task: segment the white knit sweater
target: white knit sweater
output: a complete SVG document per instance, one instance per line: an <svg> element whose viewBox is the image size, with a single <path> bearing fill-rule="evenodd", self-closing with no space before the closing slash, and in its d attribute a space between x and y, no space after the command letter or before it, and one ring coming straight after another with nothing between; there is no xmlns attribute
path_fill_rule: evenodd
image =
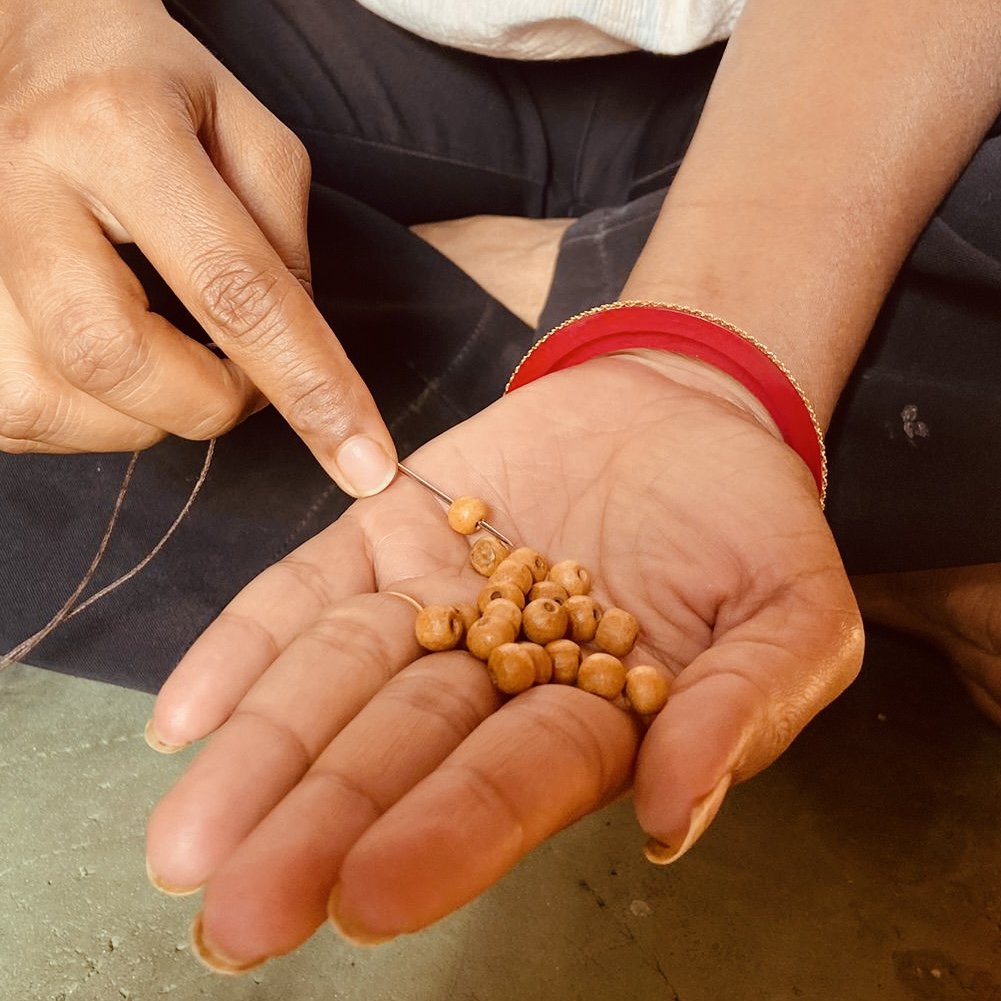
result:
<svg viewBox="0 0 1001 1001"><path fill-rule="evenodd" d="M609 54L637 49L664 54L681 54L728 37L745 0L359 0L364 6L388 20L423 37L447 45L494 56L525 59L556 59Z"/></svg>

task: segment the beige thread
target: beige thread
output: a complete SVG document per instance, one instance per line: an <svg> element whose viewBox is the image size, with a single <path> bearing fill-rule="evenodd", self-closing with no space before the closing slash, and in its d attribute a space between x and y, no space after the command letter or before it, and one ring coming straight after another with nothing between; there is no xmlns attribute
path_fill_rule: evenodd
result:
<svg viewBox="0 0 1001 1001"><path fill-rule="evenodd" d="M140 455L138 451L132 454L121 483L115 503L96 553L83 577L59 610L43 627L0 657L0 670L22 659L61 625L141 572L156 556L173 535L189 512L207 477L214 456L216 439L210 439L201 471L182 509L168 529L147 555L131 569L75 607L76 601L93 579L105 554L112 534L116 525Z"/></svg>
<svg viewBox="0 0 1001 1001"><path fill-rule="evenodd" d="M380 593L382 593L395 596L402 599L415 608L419 614L423 610L423 606L413 597L397 591L385 591Z"/></svg>

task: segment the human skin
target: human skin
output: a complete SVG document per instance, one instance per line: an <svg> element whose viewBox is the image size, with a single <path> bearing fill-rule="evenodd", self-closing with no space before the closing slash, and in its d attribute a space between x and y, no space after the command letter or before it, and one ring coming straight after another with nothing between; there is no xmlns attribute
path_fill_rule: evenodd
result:
<svg viewBox="0 0 1001 1001"><path fill-rule="evenodd" d="M310 164L300 142L153 0L114 0L82 5L71 0L9 0L0 14L0 255L0 450L17 453L128 450L146 447L168 433L201 440L218 435L269 401L279 409L334 479L352 495L364 496L384 487L395 473L395 449L371 396L312 302L305 226ZM134 241L225 354L221 359L150 311L143 290L112 246Z"/></svg>
<svg viewBox="0 0 1001 1001"><path fill-rule="evenodd" d="M598 599L632 609L644 627L643 650L676 672L675 696L646 733L610 704L561 685L535 689L500 706L480 667L460 653L421 656L412 639L413 607L379 591L397 590L427 602L475 594L463 565L467 542L449 531L436 504L406 481L355 505L343 519L253 582L190 651L156 702L153 737L178 746L219 731L151 818L147 851L153 878L173 889L207 888L198 939L207 962L231 972L296 947L328 914L349 937L366 942L421 928L475 896L545 837L632 787L640 824L657 842L650 854L665 862L685 853L712 819L728 789L768 765L857 672L863 649L859 613L805 467L777 438L759 406L726 377L693 363L647 352L630 359L599 359L524 388L427 446L413 459L420 472L454 491L487 497L501 525L542 552L582 560L600 581ZM785 360L827 420L884 292L911 242L997 112L999 12L982 1L945 15L937 4L839 0L820 9L788 0L751 0L722 65L694 143L623 297L684 301L744 326ZM151 247L142 214L129 215L116 200L89 200L91 224L114 238L134 237L177 287L175 246ZM239 339L214 330L222 347L281 409L283 399ZM248 193L238 200L274 248L294 211L286 199L272 220ZM30 20L36 5L19 5L21 40L43 37L66 7L53 1L50 19ZM337 410L332 379L306 394L320 427ZM27 322L9 357L35 359L41 342ZM139 2L115 7L140 34L153 15ZM237 210L216 233L238 241L246 220Z"/></svg>
<svg viewBox="0 0 1001 1001"><path fill-rule="evenodd" d="M633 358L595 360L525 388L424 448L413 460L431 480L489 498L501 524L552 557L574 556L593 569L603 598L634 610L643 626L643 650L678 673L673 697L647 733L641 734L615 708L561 687L533 689L499 707L481 672L458 653L421 657L406 636L412 610L379 590L398 590L425 600L456 600L465 549L406 482L352 509L345 518L250 585L187 655L157 701L152 730L166 744L183 744L222 728L150 819L150 870L162 884L207 888L196 941L210 966L234 971L295 947L327 916L350 938L368 943L422 927L472 898L544 837L632 786L639 823L655 840L651 857L671 861L688 850L716 813L728 789L770 763L808 720L855 676L862 652L858 610L804 465L780 443L759 404L721 374L672 356L636 351ZM998 111L997 47L1001 16L991 3L970 4L946 20L936 4L751 0L724 58L695 140L622 297L682 302L715 312L751 331L790 366L826 423L887 288L910 245ZM369 678L365 690L316 692L318 670ZM253 748L267 745L267 758L232 792ZM419 747L375 735L420 733ZM377 617L382 630L352 646ZM545 782L533 781L538 760L547 760Z"/></svg>
<svg viewBox="0 0 1001 1001"><path fill-rule="evenodd" d="M650 855L664 862L685 852L712 818L730 784L747 779L776 758L811 717L852 681L862 658L860 619L807 467L758 418L726 376L681 359L672 378L629 357L596 360L522 388L425 447L409 461L433 483L482 495L504 534L551 557L577 559L592 571L598 603L630 609L642 625L638 657L666 665L677 677L672 698L646 733L619 707L565 685L540 685L502 704L481 663L461 651L427 655L415 645L413 606L386 592L404 593L425 603L475 600L483 580L469 565L469 540L448 528L442 504L404 477L379 496L357 502L340 520L252 582L187 654L157 698L152 727L161 744L177 746L219 730L155 811L148 826L148 861L155 883L175 891L206 887L198 945L213 968L234 970L297 947L330 914L347 936L365 942L416 930L470 900L547 836L632 788L642 825L656 840Z"/></svg>

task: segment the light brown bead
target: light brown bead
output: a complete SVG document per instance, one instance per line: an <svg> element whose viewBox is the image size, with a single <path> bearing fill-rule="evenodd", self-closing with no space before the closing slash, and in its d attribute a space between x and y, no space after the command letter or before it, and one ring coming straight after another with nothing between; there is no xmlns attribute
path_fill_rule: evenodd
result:
<svg viewBox="0 0 1001 1001"><path fill-rule="evenodd" d="M458 603L453 606L460 616L466 630L480 617L480 610L475 604L469 603Z"/></svg>
<svg viewBox="0 0 1001 1001"><path fill-rule="evenodd" d="M489 578L497 568L509 555L509 550L503 543L491 536L484 536L476 541L470 549L470 564L481 575Z"/></svg>
<svg viewBox="0 0 1001 1001"><path fill-rule="evenodd" d="M525 607L525 595L517 585L510 581L501 581L494 583L490 583L480 591L477 600L477 606L481 613L491 601L501 598L505 598L511 601L521 609Z"/></svg>
<svg viewBox="0 0 1001 1001"><path fill-rule="evenodd" d="M658 713L666 703L670 692L671 683L665 675L653 665L640 665L632 668L626 673L625 685L626 695L634 711L642 715Z"/></svg>
<svg viewBox="0 0 1001 1001"><path fill-rule="evenodd" d="M453 606L434 604L425 606L418 614L415 623L415 635L418 642L424 649L431 651L442 651L452 649L459 645L465 632L465 626L458 610Z"/></svg>
<svg viewBox="0 0 1001 1001"><path fill-rule="evenodd" d="M579 643L591 642L594 638L602 612L601 608L595 600L589 595L572 595L563 603L570 619L569 638Z"/></svg>
<svg viewBox="0 0 1001 1001"><path fill-rule="evenodd" d="M548 580L544 580L534 584L529 592L528 597L530 601L545 598L551 599L561 604L565 603L569 596L566 589L552 581Z"/></svg>
<svg viewBox="0 0 1001 1001"><path fill-rule="evenodd" d="M535 582L539 582L545 580L549 570L549 563L539 552L529 547L518 547L510 553L510 558L525 564L530 568Z"/></svg>
<svg viewBox="0 0 1001 1001"><path fill-rule="evenodd" d="M553 670L552 681L556 683L570 685L576 684L581 658L581 651L579 645L568 639L559 639L545 645L544 649L551 658L553 663Z"/></svg>
<svg viewBox="0 0 1001 1001"><path fill-rule="evenodd" d="M511 625L506 619L499 617L479 618L469 629L466 636L466 647L475 656L481 660L486 661L493 649L503 644L513 642L516 635L515 631Z"/></svg>
<svg viewBox="0 0 1001 1001"><path fill-rule="evenodd" d="M509 581L515 584L525 595L530 590L533 583L532 570L524 563L509 557L500 563L490 578L492 583L504 581Z"/></svg>
<svg viewBox="0 0 1001 1001"><path fill-rule="evenodd" d="M522 615L522 631L526 639L544 645L565 636L569 623L569 618L564 606L550 599L539 599L527 604Z"/></svg>
<svg viewBox="0 0 1001 1001"><path fill-rule="evenodd" d="M487 668L492 681L497 689L506 694L516 694L530 688L535 683L536 668L530 653L519 644L509 641L496 647L490 652L487 664Z"/></svg>
<svg viewBox="0 0 1001 1001"><path fill-rule="evenodd" d="M483 611L483 617L499 616L509 621L517 636L522 624L522 611L516 603L507 598L497 598L487 603Z"/></svg>
<svg viewBox="0 0 1001 1001"><path fill-rule="evenodd" d="M551 680L553 672L553 663L552 659L543 646L532 642L523 641L518 644L528 652L532 658L536 673L535 684L546 684Z"/></svg>
<svg viewBox="0 0 1001 1001"><path fill-rule="evenodd" d="M613 607L605 610L598 624L594 639L596 644L604 651L618 657L624 657L632 650L637 638L639 629L637 621L632 614L622 609Z"/></svg>
<svg viewBox="0 0 1001 1001"><path fill-rule="evenodd" d="M591 579L589 572L576 560L566 560L555 564L550 568L548 579L564 587L569 595L578 595L590 593Z"/></svg>
<svg viewBox="0 0 1001 1001"><path fill-rule="evenodd" d="M447 515L448 524L454 531L466 535L473 534L477 529L479 522L487 517L489 509L485 501L479 498L468 496L464 496L454 499L448 510Z"/></svg>
<svg viewBox="0 0 1001 1001"><path fill-rule="evenodd" d="M626 670L621 661L616 657L606 653L592 653L581 661L577 679L577 687L610 700L617 698L622 691L625 682Z"/></svg>

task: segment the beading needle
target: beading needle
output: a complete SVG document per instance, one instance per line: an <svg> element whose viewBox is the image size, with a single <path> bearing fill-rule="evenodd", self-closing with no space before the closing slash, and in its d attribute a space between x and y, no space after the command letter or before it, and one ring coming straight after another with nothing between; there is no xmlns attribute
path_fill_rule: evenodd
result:
<svg viewBox="0 0 1001 1001"><path fill-rule="evenodd" d="M448 495L408 467L398 462L398 469L403 473L423 486L444 503L451 506L454 501ZM515 549L514 544L498 530L483 519L477 522L477 527L491 534L510 549Z"/></svg>

